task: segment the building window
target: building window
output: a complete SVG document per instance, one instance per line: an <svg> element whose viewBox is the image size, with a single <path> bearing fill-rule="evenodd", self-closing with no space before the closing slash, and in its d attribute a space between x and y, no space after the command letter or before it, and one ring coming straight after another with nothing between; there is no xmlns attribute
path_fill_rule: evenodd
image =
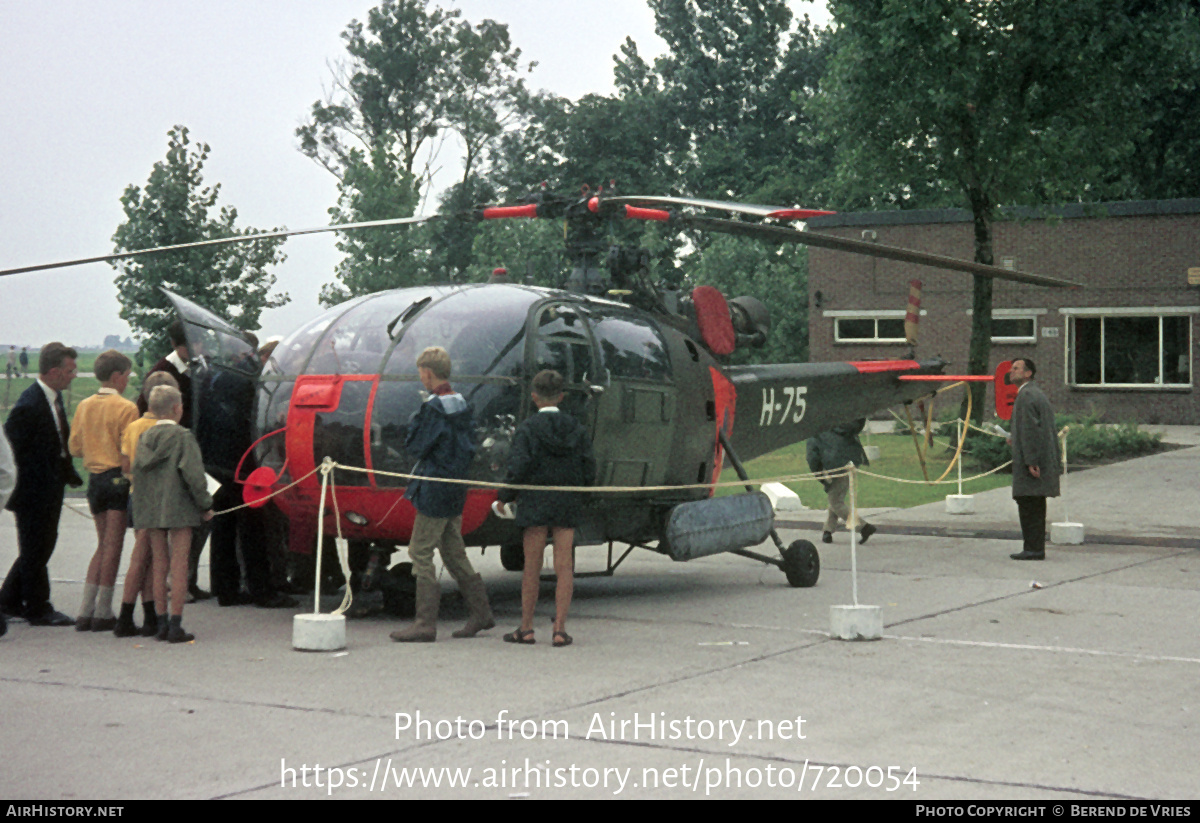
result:
<svg viewBox="0 0 1200 823"><path fill-rule="evenodd" d="M906 343L903 316L896 318L874 317L835 317L835 342L844 343Z"/></svg>
<svg viewBox="0 0 1200 823"><path fill-rule="evenodd" d="M993 343L1036 343L1036 316L1031 315L1027 316L994 316L992 320L992 330L991 339Z"/></svg>
<svg viewBox="0 0 1200 823"><path fill-rule="evenodd" d="M1070 385L1086 386L1188 387L1192 384L1191 367L1191 315L1145 314L1127 315L1113 314L1094 316L1068 316L1069 352L1068 361Z"/></svg>

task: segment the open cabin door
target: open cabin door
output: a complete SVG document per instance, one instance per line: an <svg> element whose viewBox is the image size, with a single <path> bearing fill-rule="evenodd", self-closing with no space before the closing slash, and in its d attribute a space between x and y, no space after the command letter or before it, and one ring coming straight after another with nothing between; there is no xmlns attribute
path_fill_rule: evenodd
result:
<svg viewBox="0 0 1200 823"><path fill-rule="evenodd" d="M243 331L185 298L163 289L183 322L190 358L188 374L192 382L192 429L199 443L207 472L224 483L232 480L237 463L253 441L252 431L253 405L260 366L255 349Z"/></svg>

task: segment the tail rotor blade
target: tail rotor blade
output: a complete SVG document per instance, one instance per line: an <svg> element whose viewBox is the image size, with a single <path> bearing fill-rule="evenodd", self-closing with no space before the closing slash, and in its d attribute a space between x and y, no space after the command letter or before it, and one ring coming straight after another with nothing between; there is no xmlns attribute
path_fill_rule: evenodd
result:
<svg viewBox="0 0 1200 823"><path fill-rule="evenodd" d="M909 282L910 289L905 319L905 330L906 340L909 345L915 347L918 341L922 284L920 280L915 279Z"/></svg>

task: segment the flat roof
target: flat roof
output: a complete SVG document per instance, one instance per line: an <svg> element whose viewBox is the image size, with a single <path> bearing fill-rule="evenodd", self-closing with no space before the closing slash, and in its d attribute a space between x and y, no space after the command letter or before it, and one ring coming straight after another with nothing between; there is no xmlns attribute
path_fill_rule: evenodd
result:
<svg viewBox="0 0 1200 823"><path fill-rule="evenodd" d="M1000 207L997 220L1033 220L1053 217L1068 219L1200 214L1200 197L1164 200L1125 201L1106 203L1083 203L1037 207ZM841 213L808 219L807 226L813 229L853 226L917 225L925 224L970 223L973 219L970 210L947 207L947 209L901 210Z"/></svg>

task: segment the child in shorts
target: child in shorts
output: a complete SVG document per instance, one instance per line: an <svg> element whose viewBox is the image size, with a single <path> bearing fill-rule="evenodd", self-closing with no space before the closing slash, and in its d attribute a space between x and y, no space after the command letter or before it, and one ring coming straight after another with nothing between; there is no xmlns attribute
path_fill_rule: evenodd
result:
<svg viewBox="0 0 1200 823"><path fill-rule="evenodd" d="M533 619L539 592L541 567L548 535L552 538L556 579L556 612L553 627L553 647L569 646L574 640L564 629L573 593L573 553L574 531L580 520L583 502L581 493L553 491L521 491L505 488L499 492L498 499L503 505L517 499L516 526L522 527L525 561L522 585L522 618L520 628L503 637L507 643L534 644ZM545 370L534 376L532 398L539 411L522 422L514 435L505 484L545 486L591 486L596 472L588 429L572 416L558 409L564 397L562 376L554 370Z"/></svg>
<svg viewBox="0 0 1200 823"><path fill-rule="evenodd" d="M211 495L208 491L202 456L194 435L178 423L184 414L180 389L162 385L150 391L148 409L159 419L139 438L133 463L133 481L138 490L133 509L135 524L147 530L151 551L155 601L162 610L167 602L167 578L169 572L171 583L170 615L159 611L157 639L175 643L191 642L195 636L182 630L182 615L188 592L188 561L192 530L213 517Z"/></svg>
<svg viewBox="0 0 1200 823"><path fill-rule="evenodd" d="M131 637L139 634L145 638L157 635L157 616L151 571L151 556L148 531L141 527L130 517L129 524L135 531L135 540L125 580L120 614L113 632L116 637ZM122 437L121 448L122 469L126 477L132 480L132 466L139 437L157 422L158 418L148 409L145 414L127 427ZM147 402L150 392L160 384L178 388L178 383L168 371L158 371L146 375L140 397ZM134 622L134 610L139 592L142 596L144 622L140 631ZM134 490L131 484L129 509L131 515ZM165 613L167 604L162 603Z"/></svg>
<svg viewBox="0 0 1200 823"><path fill-rule="evenodd" d="M73 419L68 446L72 456L82 457L89 476L87 498L97 531L98 545L89 564L83 594L83 600L75 625L77 631L108 631L114 629L117 621L112 612L112 596L123 547L129 484L121 470L120 450L121 438L127 426L138 417L136 405L122 396L130 378L132 362L125 354L111 349L100 354L95 361L94 372L101 385L97 393L80 402Z"/></svg>

